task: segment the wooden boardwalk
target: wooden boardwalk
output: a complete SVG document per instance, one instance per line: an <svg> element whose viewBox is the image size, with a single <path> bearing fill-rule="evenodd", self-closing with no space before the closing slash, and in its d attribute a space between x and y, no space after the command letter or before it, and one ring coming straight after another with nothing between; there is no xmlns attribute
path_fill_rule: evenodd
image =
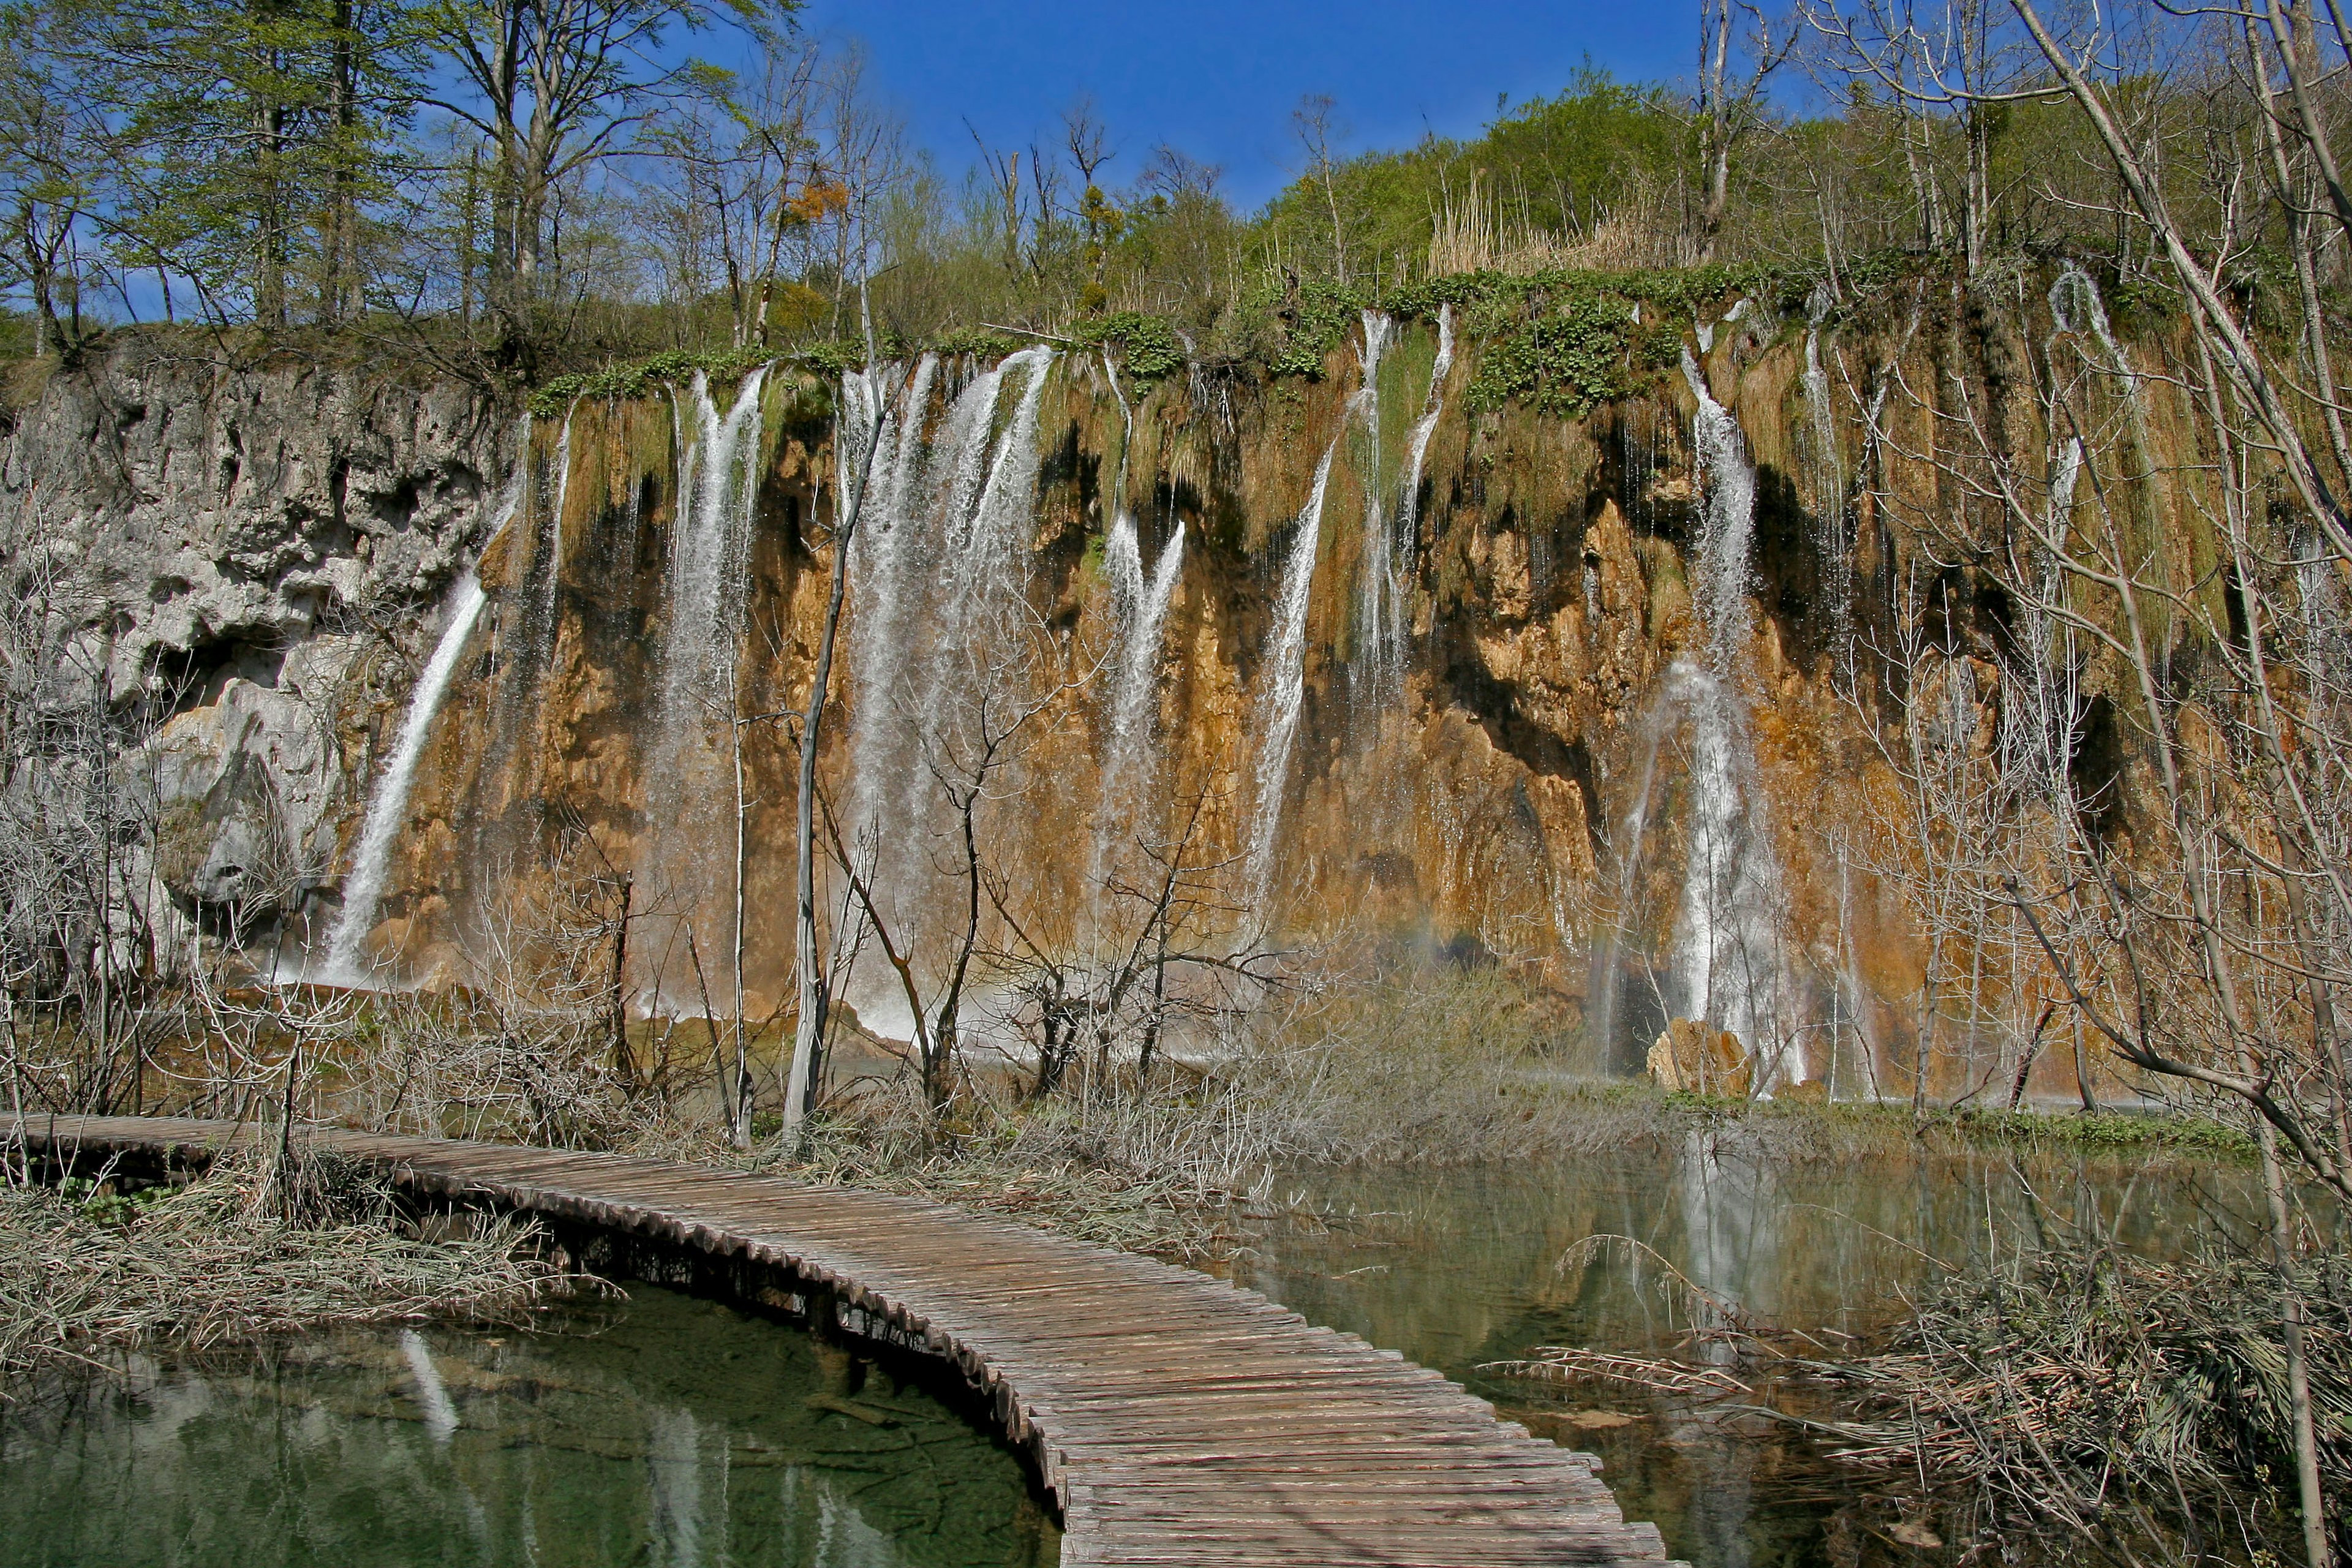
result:
<svg viewBox="0 0 2352 1568"><path fill-rule="evenodd" d="M1200 1273L917 1199L610 1155L320 1131L318 1143L378 1163L402 1186L765 1265L835 1293L849 1326L950 1359L990 1397L1007 1435L1031 1453L1064 1514L1067 1564L1389 1564L1417 1568L1664 1562L1656 1528L1623 1521L1592 1459L1533 1437L1442 1376ZM22 1129L36 1150L160 1152L216 1149L236 1133L228 1123L185 1120L26 1118Z"/></svg>

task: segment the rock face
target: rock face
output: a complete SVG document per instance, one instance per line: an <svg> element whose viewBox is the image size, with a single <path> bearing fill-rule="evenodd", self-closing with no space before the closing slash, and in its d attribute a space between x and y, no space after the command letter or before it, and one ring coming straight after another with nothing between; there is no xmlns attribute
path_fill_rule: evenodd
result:
<svg viewBox="0 0 2352 1568"><path fill-rule="evenodd" d="M1551 992L1590 1060L1633 1072L1682 998L1700 733L1671 673L1709 657L1698 583L1718 480L1695 470L1693 390L1675 384L1578 421L1465 407L1476 344L1439 381L1434 331L1402 325L1368 381L1345 348L1314 382L1112 387L1088 357L1058 358L1025 413L1010 392L964 432L972 473L948 476L953 406L985 366L939 365L919 410L939 494L959 485L1013 544L1012 610L973 620L943 593L968 572L973 529L857 584L822 771L847 848L896 878L896 911L919 928L954 845L929 773L949 744L887 743L885 715L956 739L940 693L1017 663L1044 697L979 812L990 865L1050 946L1072 952L1115 924L1117 869L1187 826L1213 906L1237 902L1277 705L1297 703L1266 907L1229 920L1517 970ZM317 946L452 580L470 564L490 597L433 727L385 880L373 943L417 977L459 980L524 923L564 952L624 881L631 888L633 984L648 1006L728 1009L737 970L755 1017L790 989L794 785L788 717L804 703L833 567L835 385L781 366L760 387L740 495L713 489L698 393L587 402L534 426L470 389L304 365L216 370L133 343L17 410L0 447L7 561L60 584L57 610L104 659L116 705L149 714L159 877L181 913ZM1732 565L1748 612L1731 671L1749 850L1774 858L1775 994L1806 1026L1777 1077L1872 1073L1896 1059L1918 962L1892 906L1847 864L1840 829L1870 810L1872 773L1832 679L1839 640L1885 622L1909 548L1872 498L1932 483L1896 472L1864 487L1855 411L1828 433L1809 426L1799 338L1750 312L1697 370L1739 422L1753 465L1753 550ZM1183 531L1182 563L1146 675L1156 689L1150 768L1109 777L1108 703L1129 612L1104 552L1121 515L1149 564ZM1294 692L1278 692L1285 578L1320 471L1325 479ZM1033 417L1037 470L1000 496L981 481ZM693 681L678 661L712 636L727 652ZM1897 335L1860 321L1849 328L1861 363ZM1118 842L1099 826L1148 777ZM712 495L738 510L707 539Z"/></svg>
<svg viewBox="0 0 2352 1568"><path fill-rule="evenodd" d="M373 708L406 684L419 604L429 602L472 547L484 489L512 463L513 430L483 398L451 385L408 385L353 368L221 369L137 339L86 371L53 375L37 399L12 416L0 451L0 542L20 594L36 583L79 646L77 666L103 671L108 698L156 729L147 752L162 879L184 912L235 910L239 922L294 910L335 876L338 837L355 805Z"/></svg>

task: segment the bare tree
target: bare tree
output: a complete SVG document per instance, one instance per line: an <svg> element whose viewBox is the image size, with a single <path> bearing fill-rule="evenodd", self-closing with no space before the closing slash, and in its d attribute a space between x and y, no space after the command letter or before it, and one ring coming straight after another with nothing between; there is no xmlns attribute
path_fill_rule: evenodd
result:
<svg viewBox="0 0 2352 1568"><path fill-rule="evenodd" d="M1334 270L1343 286L1349 279L1347 226L1343 220L1338 195L1333 142L1342 133L1335 121L1337 104L1328 95L1309 94L1302 98L1292 117L1294 132L1307 157L1307 173L1322 188L1332 228Z"/></svg>
<svg viewBox="0 0 2352 1568"><path fill-rule="evenodd" d="M1696 258L1702 266L1713 261L1728 208L1732 158L1739 146L1769 122L1769 106L1765 95L1766 83L1787 59L1801 33L1799 16L1772 19L1755 0L1700 0L1699 68L1695 111L1701 179Z"/></svg>

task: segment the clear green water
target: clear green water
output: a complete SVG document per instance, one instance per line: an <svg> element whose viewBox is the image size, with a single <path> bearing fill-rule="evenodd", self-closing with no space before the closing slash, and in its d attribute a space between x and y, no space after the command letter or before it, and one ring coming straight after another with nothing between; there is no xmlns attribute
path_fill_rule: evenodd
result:
<svg viewBox="0 0 2352 1568"><path fill-rule="evenodd" d="M1548 1386L1480 1369L1552 1344L1713 1363L1752 1384L1756 1368L1735 1358L1719 1320L1663 1284L1659 1263L1622 1247L1561 1267L1573 1246L1596 1233L1634 1237L1715 1298L1814 1342L1776 1341L1786 1352L1834 1360L1937 1271L1927 1254L1953 1262L2021 1247L2070 1246L2091 1231L2125 1248L2169 1256L2224 1214L2247 1215L2257 1197L2244 1172L1963 1157L1790 1163L1730 1139L1695 1139L1677 1150L1507 1169L1303 1171L1276 1185L1283 1210L1235 1276L1296 1310L1442 1370L1542 1434L1604 1458L1604 1474L1630 1517L1657 1521L1672 1553L1703 1568L1917 1561L1885 1532L1909 1511L1901 1477L1879 1484L1835 1465L1791 1426L1738 1409L1750 1402L1804 1407L1763 1389L1757 1399L1679 1397L1601 1378Z"/></svg>
<svg viewBox="0 0 2352 1568"><path fill-rule="evenodd" d="M1013 1455L936 1399L856 1367L800 1331L651 1287L632 1286L628 1301L567 1309L535 1332L445 1327L339 1333L230 1356L134 1369L130 1383L91 1375L0 1413L0 1565L10 1568L352 1568L414 1564L790 1568L952 1568L1055 1563L1059 1538ZM811 1404L843 1397L883 1426Z"/></svg>

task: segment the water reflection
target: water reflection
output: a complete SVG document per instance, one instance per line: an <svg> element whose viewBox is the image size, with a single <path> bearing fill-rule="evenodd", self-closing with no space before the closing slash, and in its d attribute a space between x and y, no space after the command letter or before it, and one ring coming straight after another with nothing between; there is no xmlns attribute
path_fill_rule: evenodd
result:
<svg viewBox="0 0 2352 1568"><path fill-rule="evenodd" d="M799 1332L656 1289L635 1286L625 1308L574 1310L554 1333L436 1328L339 1334L210 1364L141 1368L130 1388L97 1377L0 1413L0 1553L7 1564L272 1568L418 1563L894 1568L1045 1564L1058 1560L1058 1537L1012 1455L935 1400L875 1372L853 1390L855 1368Z"/></svg>
<svg viewBox="0 0 2352 1568"><path fill-rule="evenodd" d="M1553 1344L1731 1366L1737 1356L1727 1330L1751 1317L1811 1337L1796 1352L1828 1359L1885 1322L1940 1266L2094 1237L2127 1250L2170 1257L2255 1206L2244 1173L2095 1161L1952 1156L1790 1163L1738 1130L1693 1133L1675 1148L1544 1166L1446 1171L1320 1170L1296 1173L1281 1188L1295 1202L1239 1270L1247 1283L1307 1316L1441 1369L1538 1431L1604 1457L1606 1475L1631 1516L1658 1521L1672 1552L1701 1568L1853 1563L1869 1556L1874 1516L1853 1475L1831 1466L1792 1427L1755 1414L1743 1398L1694 1398L1597 1379L1555 1389L1478 1370ZM1630 1237L1643 1246L1577 1247L1601 1234ZM1675 1283L1676 1273L1724 1305L1720 1310Z"/></svg>

